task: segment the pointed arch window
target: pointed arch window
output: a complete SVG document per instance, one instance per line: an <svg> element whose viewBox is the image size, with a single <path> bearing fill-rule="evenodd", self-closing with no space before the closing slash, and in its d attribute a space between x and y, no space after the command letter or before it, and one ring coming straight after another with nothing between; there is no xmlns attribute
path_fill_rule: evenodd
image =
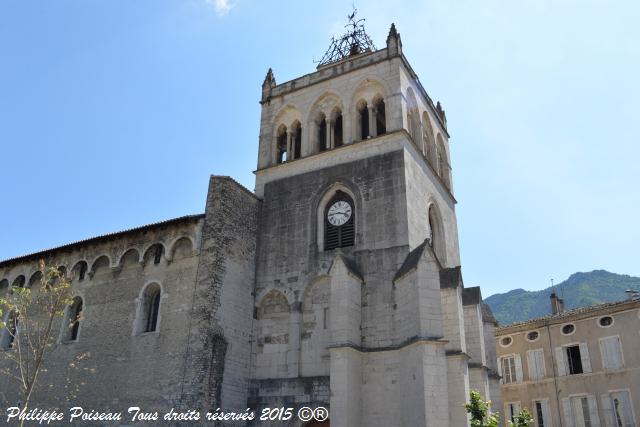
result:
<svg viewBox="0 0 640 427"><path fill-rule="evenodd" d="M287 159L287 130L286 126L281 125L278 129L276 140L276 162L279 164L284 163Z"/></svg>
<svg viewBox="0 0 640 427"><path fill-rule="evenodd" d="M343 122L342 113L339 109L334 112L333 125L333 144L335 148L343 146Z"/></svg>
<svg viewBox="0 0 640 427"><path fill-rule="evenodd" d="M321 113L320 120L318 123L318 142L319 152L325 151L328 149L327 144L327 121L325 116Z"/></svg>
<svg viewBox="0 0 640 427"><path fill-rule="evenodd" d="M369 124L369 114L366 102L362 102L359 106L358 111L358 117L360 129L360 139L363 140L367 139L370 135Z"/></svg>
<svg viewBox="0 0 640 427"><path fill-rule="evenodd" d="M324 242L325 244L325 250L330 250L338 248L354 246L355 242L355 207L352 198L347 194L341 191L337 191L335 195L326 205L324 214L325 234Z"/></svg>
<svg viewBox="0 0 640 427"><path fill-rule="evenodd" d="M65 320L63 323L63 342L69 342L75 341L78 339L83 308L83 301L81 297L75 297L71 305L67 309Z"/></svg>
<svg viewBox="0 0 640 427"><path fill-rule="evenodd" d="M160 308L161 292L160 285L154 283L147 286L144 291L141 303L141 308L139 326L139 333L155 332L158 327L159 312Z"/></svg>
<svg viewBox="0 0 640 427"><path fill-rule="evenodd" d="M292 127L292 131L293 133L292 137L293 141L292 154L291 158L296 159L301 158L302 150L301 146L302 142L302 129L300 123L296 122Z"/></svg>

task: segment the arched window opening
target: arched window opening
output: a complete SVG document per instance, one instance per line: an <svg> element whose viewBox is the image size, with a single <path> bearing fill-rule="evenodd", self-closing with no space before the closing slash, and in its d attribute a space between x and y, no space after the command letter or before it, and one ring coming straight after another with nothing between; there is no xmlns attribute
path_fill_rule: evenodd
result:
<svg viewBox="0 0 640 427"><path fill-rule="evenodd" d="M363 140L367 139L370 135L369 126L369 114L366 102L363 102L359 107L358 111L358 115L360 128L360 139Z"/></svg>
<svg viewBox="0 0 640 427"><path fill-rule="evenodd" d="M343 122L342 113L339 109L334 113L333 130L333 139L334 147L341 147L343 144Z"/></svg>
<svg viewBox="0 0 640 427"><path fill-rule="evenodd" d="M276 162L279 164L284 163L287 159L287 130L286 126L282 125L278 128L277 139L277 151L276 156L277 154Z"/></svg>
<svg viewBox="0 0 640 427"><path fill-rule="evenodd" d="M326 117L321 113L321 118L318 124L318 144L320 152L324 151L328 149L327 142L327 124Z"/></svg>
<svg viewBox="0 0 640 427"><path fill-rule="evenodd" d="M36 271L30 278L27 286L30 289L38 288L38 284L41 283L42 279L42 272L40 271Z"/></svg>
<svg viewBox="0 0 640 427"><path fill-rule="evenodd" d="M439 214L433 205L429 207L428 216L428 223L429 229L427 234L428 238L428 244L432 247L434 252L440 263L444 265L445 259L445 242L443 226Z"/></svg>
<svg viewBox="0 0 640 427"><path fill-rule="evenodd" d="M8 292L9 288L9 284L8 280L4 279L5 280L0 281L0 297L2 297Z"/></svg>
<svg viewBox="0 0 640 427"><path fill-rule="evenodd" d="M442 137L438 134L436 147L437 149L437 172L440 177L443 181L447 189L451 189L449 174L449 169L450 169L444 144Z"/></svg>
<svg viewBox="0 0 640 427"><path fill-rule="evenodd" d="M337 191L334 197L330 200L325 209L325 216L324 220L325 226L325 250L330 250L338 248L354 246L355 242L355 209L353 201L349 195L341 191Z"/></svg>
<svg viewBox="0 0 640 427"><path fill-rule="evenodd" d="M375 110L376 130L376 135L382 135L386 133L386 118L385 105L384 100L380 97L374 105Z"/></svg>
<svg viewBox="0 0 640 427"><path fill-rule="evenodd" d="M302 129L300 123L296 122L292 127L293 137L292 135L293 142L292 155L292 159L296 159L301 158L301 149Z"/></svg>
<svg viewBox="0 0 640 427"><path fill-rule="evenodd" d="M143 297L142 306L142 317L141 332L145 333L148 332L153 332L157 330L158 322L161 293L160 287L156 284L153 284L146 287Z"/></svg>
<svg viewBox="0 0 640 427"><path fill-rule="evenodd" d="M156 243L149 247L145 253L144 258L144 264L146 265L151 262L155 265L160 264L164 255L164 247L161 243Z"/></svg>
<svg viewBox="0 0 640 427"><path fill-rule="evenodd" d="M81 261L77 263L76 264L72 270L73 277L75 278L79 281L83 281L86 275L88 269L88 265L85 261Z"/></svg>
<svg viewBox="0 0 640 427"><path fill-rule="evenodd" d="M25 286L25 282L26 282L25 276L21 275L17 277L16 278L13 283L12 287L15 287L22 288Z"/></svg>
<svg viewBox="0 0 640 427"><path fill-rule="evenodd" d="M83 301L81 297L75 297L71 305L67 309L64 322L63 323L63 341L68 342L77 340L79 335L81 319L83 307Z"/></svg>

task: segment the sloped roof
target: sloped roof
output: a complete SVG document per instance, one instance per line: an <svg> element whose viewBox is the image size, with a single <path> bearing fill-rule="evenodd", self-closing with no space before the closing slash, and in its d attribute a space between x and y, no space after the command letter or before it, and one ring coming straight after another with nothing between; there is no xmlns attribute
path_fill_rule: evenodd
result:
<svg viewBox="0 0 640 427"><path fill-rule="evenodd" d="M568 319L580 317L588 317L591 315L595 315L601 311L607 312L620 311L628 307L630 308L636 306L640 307L640 300L624 300L615 302L601 304L564 311L555 315L551 314L528 320L514 323L500 327L497 332L507 329L514 328L518 328L522 326L529 326L536 323L561 323L567 321Z"/></svg>
<svg viewBox="0 0 640 427"><path fill-rule="evenodd" d="M74 249L81 246L116 239L128 234L143 231L154 229L176 224L183 222L194 221L204 218L204 214L199 214L195 215L189 215L149 224L129 229L97 236L66 244L56 247L43 250L0 261L0 267L35 259L40 259L59 251Z"/></svg>
<svg viewBox="0 0 640 427"><path fill-rule="evenodd" d="M427 239L422 244L417 247L410 252L405 259L402 265L395 275L393 280L395 281L412 270L416 268L427 244Z"/></svg>

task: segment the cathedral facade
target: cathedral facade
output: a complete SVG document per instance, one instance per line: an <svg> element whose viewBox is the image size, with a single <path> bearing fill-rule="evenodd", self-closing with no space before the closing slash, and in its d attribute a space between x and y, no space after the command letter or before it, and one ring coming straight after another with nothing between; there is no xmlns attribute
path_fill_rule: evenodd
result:
<svg viewBox="0 0 640 427"><path fill-rule="evenodd" d="M446 116L440 104L432 101L402 52L401 36L392 25L384 48L375 50L372 43L357 44L357 33L346 38L351 50L331 56L312 73L278 85L270 69L262 86L260 131L255 189L249 191L229 177L211 176L204 214L184 217L95 238L0 262L0 294L15 286L29 286L37 280L39 259L66 267L74 283L73 317L82 312L80 324L70 334L61 323L61 334L50 354L50 365L42 380L52 388L37 390L34 400L40 405L64 406L62 385L72 381L82 385L72 403L103 410L123 410L132 405L165 413L169 408L235 411L326 406L331 419L312 425L353 426L464 426L469 424L464 405L472 388L501 407L494 338L495 321L477 287L463 287ZM249 425L305 426L296 416L287 421L255 422ZM2 351L16 351L7 329L0 336ZM0 395L9 402L16 398L8 381L1 382ZM83 371L67 369L78 354L87 354Z"/></svg>

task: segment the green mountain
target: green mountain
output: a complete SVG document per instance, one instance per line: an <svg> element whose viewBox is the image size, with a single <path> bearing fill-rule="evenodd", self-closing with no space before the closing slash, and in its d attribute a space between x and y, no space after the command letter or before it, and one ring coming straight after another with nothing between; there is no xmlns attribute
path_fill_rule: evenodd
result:
<svg viewBox="0 0 640 427"><path fill-rule="evenodd" d="M627 295L624 291L628 289L640 290L640 278L612 273L602 270L595 270L591 272L572 274L567 280L555 286L556 294L564 299L566 310L627 299ZM550 296L552 287L538 291L527 291L523 289L516 289L506 293L492 295L484 300L491 308L495 317L501 325L507 325L513 323L527 320L546 315L550 313Z"/></svg>

